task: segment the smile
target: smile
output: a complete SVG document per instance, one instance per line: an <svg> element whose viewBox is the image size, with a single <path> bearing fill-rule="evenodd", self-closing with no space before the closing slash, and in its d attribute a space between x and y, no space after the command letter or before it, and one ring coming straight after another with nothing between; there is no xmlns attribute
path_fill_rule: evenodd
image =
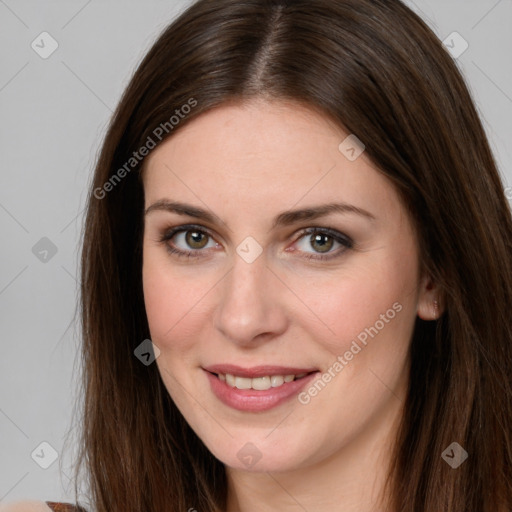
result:
<svg viewBox="0 0 512 512"><path fill-rule="evenodd" d="M228 386L239 389L244 389L265 390L279 387L286 383L305 377L308 373L302 373L298 375L289 374L287 375L275 375L252 378L233 376L235 375L229 374L217 374L218 379L226 382Z"/></svg>
<svg viewBox="0 0 512 512"><path fill-rule="evenodd" d="M266 411L279 405L295 396L320 372L315 369L292 368L264 366L245 369L231 365L220 365L203 369L209 382L211 391L221 402L230 407L241 411L252 412Z"/></svg>

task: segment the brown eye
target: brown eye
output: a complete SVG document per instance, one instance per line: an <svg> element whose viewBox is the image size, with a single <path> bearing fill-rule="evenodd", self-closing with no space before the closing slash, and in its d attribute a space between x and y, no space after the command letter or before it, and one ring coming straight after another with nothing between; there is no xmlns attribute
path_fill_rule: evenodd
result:
<svg viewBox="0 0 512 512"><path fill-rule="evenodd" d="M191 248L196 249L201 249L205 247L207 243L209 236L205 233L200 231L194 230L190 230L185 232L185 241L187 245Z"/></svg>
<svg viewBox="0 0 512 512"><path fill-rule="evenodd" d="M333 248L334 242L333 238L328 235L324 233L320 233L316 234L312 234L310 238L310 242L311 246L321 253L328 252Z"/></svg>
<svg viewBox="0 0 512 512"><path fill-rule="evenodd" d="M216 247L218 245L213 238L207 231L194 226L182 226L173 228L161 236L160 241L165 243L167 250L172 254L176 256L183 256L188 258L195 257L206 256L208 252L207 249Z"/></svg>
<svg viewBox="0 0 512 512"><path fill-rule="evenodd" d="M301 233L302 235L295 244L304 255L305 259L315 259L319 260L333 258L340 256L347 250L353 248L354 244L353 240L344 234L329 228L309 228ZM337 248L339 250L331 250Z"/></svg>

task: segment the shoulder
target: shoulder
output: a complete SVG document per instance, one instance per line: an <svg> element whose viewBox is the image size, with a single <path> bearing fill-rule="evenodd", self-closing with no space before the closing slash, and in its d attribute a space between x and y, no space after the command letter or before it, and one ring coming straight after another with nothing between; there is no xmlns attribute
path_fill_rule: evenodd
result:
<svg viewBox="0 0 512 512"><path fill-rule="evenodd" d="M51 510L45 502L41 501L16 501L18 502L6 503L0 503L0 512L51 512Z"/></svg>

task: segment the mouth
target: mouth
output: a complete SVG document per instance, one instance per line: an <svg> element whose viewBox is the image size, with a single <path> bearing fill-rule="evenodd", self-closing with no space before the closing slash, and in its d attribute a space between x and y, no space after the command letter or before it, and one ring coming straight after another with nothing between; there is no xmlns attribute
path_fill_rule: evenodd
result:
<svg viewBox="0 0 512 512"><path fill-rule="evenodd" d="M251 412L264 411L276 406L298 394L300 390L318 374L320 373L318 369L307 368L267 366L252 367L247 369L232 365L220 365L203 369L210 383L211 390L216 397L226 405L239 410Z"/></svg>
<svg viewBox="0 0 512 512"><path fill-rule="evenodd" d="M287 383L299 380L314 372L303 372L297 375L293 374L269 375L254 378L237 376L229 373L213 373L220 381L225 382L228 386L242 390L251 389L261 391L280 387Z"/></svg>

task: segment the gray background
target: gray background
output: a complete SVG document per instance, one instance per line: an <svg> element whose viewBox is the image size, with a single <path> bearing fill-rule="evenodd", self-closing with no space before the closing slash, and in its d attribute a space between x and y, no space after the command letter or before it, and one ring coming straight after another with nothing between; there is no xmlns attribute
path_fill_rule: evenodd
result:
<svg viewBox="0 0 512 512"><path fill-rule="evenodd" d="M61 500L72 499L70 456L62 456L64 437L71 424L77 389L78 320L75 316L80 231L87 189L96 157L111 114L136 65L161 31L190 1L50 0L0 0L0 149L1 153L0 220L2 243L0 270L0 309L2 332L0 363L0 501L14 501L20 499ZM470 45L457 61L468 82L488 134L504 180L504 187L512 187L512 50L512 0L417 0L405 2L424 18L442 41L456 30ZM31 46L33 41L49 49L49 40L42 43L38 36L46 30L58 43L57 51L44 60ZM60 456L47 470L36 464L50 461L51 453L41 442L48 442ZM512 188L507 188L507 196L512 199ZM461 48L460 42L454 41L455 49Z"/></svg>

